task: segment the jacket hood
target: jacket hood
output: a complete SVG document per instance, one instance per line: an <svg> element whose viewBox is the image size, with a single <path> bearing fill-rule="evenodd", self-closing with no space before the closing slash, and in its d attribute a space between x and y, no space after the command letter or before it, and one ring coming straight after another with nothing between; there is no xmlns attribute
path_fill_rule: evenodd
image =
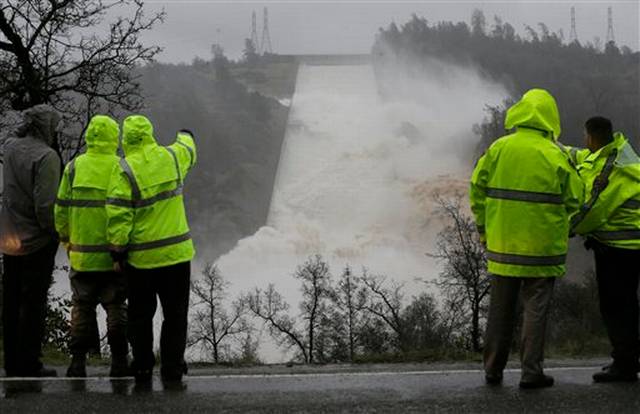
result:
<svg viewBox="0 0 640 414"><path fill-rule="evenodd" d="M133 151L140 150L147 146L152 146L157 145L155 138L153 136L153 127L149 119L144 116L138 115L133 115L126 118L123 123L123 149L126 155Z"/></svg>
<svg viewBox="0 0 640 414"><path fill-rule="evenodd" d="M87 152L90 153L115 154L118 148L119 128L118 123L109 116L101 115L95 115L90 121L85 133L85 140L88 148Z"/></svg>
<svg viewBox="0 0 640 414"><path fill-rule="evenodd" d="M617 166L622 167L626 167L631 166L640 167L640 158L635 151L624 135L620 132L615 132L613 141L610 145L618 149L618 154L615 162Z"/></svg>
<svg viewBox="0 0 640 414"><path fill-rule="evenodd" d="M21 137L29 136L44 141L47 145L52 146L57 134L57 127L61 119L61 117L57 111L49 105L42 104L29 108L23 112L23 124L18 128L17 135Z"/></svg>
<svg viewBox="0 0 640 414"><path fill-rule="evenodd" d="M640 182L640 158L629 142L621 132L614 132L613 137L613 141L602 147L596 151L589 154L580 166L580 171L584 168L592 169L598 159L604 160L610 155L613 150L617 150L617 154L614 165L619 168L619 171L629 176L634 182Z"/></svg>
<svg viewBox="0 0 640 414"><path fill-rule="evenodd" d="M505 128L508 130L517 127L528 127L550 132L552 133L553 140L555 141L559 138L561 131L559 113L556 102L552 95L547 91L543 89L531 89L523 95L519 102L513 105L507 112L505 120Z"/></svg>

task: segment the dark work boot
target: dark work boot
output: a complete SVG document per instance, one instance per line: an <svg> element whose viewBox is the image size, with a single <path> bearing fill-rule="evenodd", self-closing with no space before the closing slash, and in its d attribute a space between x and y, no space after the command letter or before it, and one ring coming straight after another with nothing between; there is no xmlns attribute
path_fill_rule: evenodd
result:
<svg viewBox="0 0 640 414"><path fill-rule="evenodd" d="M605 371L609 369L613 364L614 363L610 363L602 367L602 371ZM636 371L636 372L640 373L640 362L636 364L635 363Z"/></svg>
<svg viewBox="0 0 640 414"><path fill-rule="evenodd" d="M135 378L136 383L151 383L153 370L149 368L150 369L138 369L133 372L133 374Z"/></svg>
<svg viewBox="0 0 640 414"><path fill-rule="evenodd" d="M593 378L594 382L634 382L638 380L637 371L636 367L621 368L614 363L604 367L602 371L593 374Z"/></svg>
<svg viewBox="0 0 640 414"><path fill-rule="evenodd" d="M554 382L554 378L551 376L542 374L538 377L534 379L525 381L520 381L519 386L524 389L532 389L549 387L553 386Z"/></svg>
<svg viewBox="0 0 640 414"><path fill-rule="evenodd" d="M187 385L181 380L176 381L164 379L163 377L162 381L162 385L164 390L167 391L177 392L184 391L187 389Z"/></svg>
<svg viewBox="0 0 640 414"><path fill-rule="evenodd" d="M186 370L186 364L184 363L177 368L178 369L168 370L162 366L161 373L161 379L163 386L164 390L169 391L184 391L186 388L186 384L183 383L182 378Z"/></svg>
<svg viewBox="0 0 640 414"><path fill-rule="evenodd" d="M86 354L75 354L72 356L72 360L67 370L66 377L87 377L86 370Z"/></svg>
<svg viewBox="0 0 640 414"><path fill-rule="evenodd" d="M499 385L501 384L503 379L503 375L501 374L494 374L486 373L485 376L485 381L487 385Z"/></svg>
<svg viewBox="0 0 640 414"><path fill-rule="evenodd" d="M146 383L151 384L152 380L153 369L153 365L145 367L138 364L135 359L131 364L130 369L131 373L135 378L136 383Z"/></svg>
<svg viewBox="0 0 640 414"><path fill-rule="evenodd" d="M110 373L110 377L124 377L132 375L132 371L129 367L127 357L126 355L112 355L112 359Z"/></svg>
<svg viewBox="0 0 640 414"><path fill-rule="evenodd" d="M163 381L176 382L178 382L182 380L184 369L181 365L178 369L168 370L163 367L161 370L161 377Z"/></svg>

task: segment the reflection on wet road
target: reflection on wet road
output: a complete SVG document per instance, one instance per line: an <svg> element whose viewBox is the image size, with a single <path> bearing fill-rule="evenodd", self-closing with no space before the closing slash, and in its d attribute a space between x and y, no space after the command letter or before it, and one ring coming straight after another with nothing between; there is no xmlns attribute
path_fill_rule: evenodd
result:
<svg viewBox="0 0 640 414"><path fill-rule="evenodd" d="M638 412L640 408L640 384L592 384L591 374L598 367L549 368L549 373L555 376L557 385L550 389L526 391L518 389L519 370L506 371L504 386L486 386L483 382L483 372L473 369L438 371L366 372L258 375L202 375L186 377L183 385L163 385L157 377L149 387L137 386L132 379L113 380L103 377L95 377L84 380L70 380L62 378L14 381L3 378L1 382L3 391L0 409L1 413L16 412L78 413L95 412L175 412L214 411L237 412L255 411L266 412L479 412Z"/></svg>

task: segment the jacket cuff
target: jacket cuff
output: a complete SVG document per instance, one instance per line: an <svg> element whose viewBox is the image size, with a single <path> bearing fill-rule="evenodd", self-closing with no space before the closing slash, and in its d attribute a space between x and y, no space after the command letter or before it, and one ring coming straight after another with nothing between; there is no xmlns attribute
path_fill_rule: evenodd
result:
<svg viewBox="0 0 640 414"><path fill-rule="evenodd" d="M486 241L485 227L483 226L477 225L476 227L477 233L478 231L479 238L482 243L485 243Z"/></svg>

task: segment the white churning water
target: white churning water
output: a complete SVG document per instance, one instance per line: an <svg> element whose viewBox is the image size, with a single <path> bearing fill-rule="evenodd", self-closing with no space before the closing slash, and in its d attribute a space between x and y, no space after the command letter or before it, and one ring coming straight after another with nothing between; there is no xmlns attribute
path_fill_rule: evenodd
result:
<svg viewBox="0 0 640 414"><path fill-rule="evenodd" d="M318 66L300 65L267 223L252 236L239 241L235 248L217 261L221 274L232 283L232 291L237 292L274 283L296 312L300 296L298 283L292 276L295 268L311 255L320 253L329 261L334 278L347 263L357 272L364 265L373 273L386 275L407 284L409 295L426 287L415 279L434 279L440 269L424 254L433 248L433 239L443 226L433 203L434 191L444 195L467 194L468 156L478 139L471 133L471 125L481 120L485 103L498 103L504 95L503 89L482 81L474 72L455 68L437 78L397 79L390 82L406 99L384 103L379 96L373 70L370 65L336 66ZM276 354L272 346L268 346L264 357L270 361Z"/></svg>

